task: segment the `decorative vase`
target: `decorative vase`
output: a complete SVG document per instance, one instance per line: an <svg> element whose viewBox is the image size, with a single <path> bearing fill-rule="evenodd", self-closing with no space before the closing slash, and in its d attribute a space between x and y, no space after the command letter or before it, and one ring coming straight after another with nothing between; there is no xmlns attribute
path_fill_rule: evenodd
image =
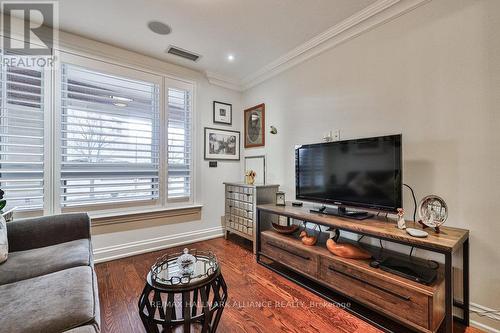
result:
<svg viewBox="0 0 500 333"><path fill-rule="evenodd" d="M255 181L256 173L255 171L251 170L250 170L245 173L245 183L249 185L253 185Z"/></svg>
<svg viewBox="0 0 500 333"><path fill-rule="evenodd" d="M196 261L196 257L190 254L188 249L186 247L183 251L183 254L179 256L177 260L177 264L182 275L191 275L194 271L194 265Z"/></svg>
<svg viewBox="0 0 500 333"><path fill-rule="evenodd" d="M253 185L255 181L255 177L253 177L248 175L244 176L246 177L246 184L251 185Z"/></svg>

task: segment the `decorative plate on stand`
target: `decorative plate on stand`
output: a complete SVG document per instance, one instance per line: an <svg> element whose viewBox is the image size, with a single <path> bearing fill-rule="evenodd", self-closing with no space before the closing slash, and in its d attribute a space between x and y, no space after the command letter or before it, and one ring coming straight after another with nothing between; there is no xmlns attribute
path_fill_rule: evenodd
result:
<svg viewBox="0 0 500 333"><path fill-rule="evenodd" d="M420 203L418 209L420 220L424 227L428 227L435 228L437 232L439 232L439 228L446 220L448 216L448 210L447 206L445 202L441 197L434 195L430 195L423 198Z"/></svg>

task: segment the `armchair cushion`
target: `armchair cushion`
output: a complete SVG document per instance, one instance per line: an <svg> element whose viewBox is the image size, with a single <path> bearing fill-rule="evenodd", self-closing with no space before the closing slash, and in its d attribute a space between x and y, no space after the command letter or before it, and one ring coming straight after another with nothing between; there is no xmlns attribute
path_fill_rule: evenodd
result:
<svg viewBox="0 0 500 333"><path fill-rule="evenodd" d="M82 266L61 271L34 278L0 286L0 325L2 332L17 333L46 332L61 332L85 325L93 325L99 332L99 308L97 296L97 286L94 272L91 266Z"/></svg>
<svg viewBox="0 0 500 333"><path fill-rule="evenodd" d="M90 239L90 220L87 214L82 213L76 214L65 214L28 219L15 220L7 224L7 228L9 243L9 248L10 252L22 251L49 246L61 243L73 241L79 239Z"/></svg>
<svg viewBox="0 0 500 333"><path fill-rule="evenodd" d="M0 266L0 285L6 284L39 276L74 267L91 265L92 256L90 239L81 239L73 241L31 250L12 252L9 255L9 260Z"/></svg>

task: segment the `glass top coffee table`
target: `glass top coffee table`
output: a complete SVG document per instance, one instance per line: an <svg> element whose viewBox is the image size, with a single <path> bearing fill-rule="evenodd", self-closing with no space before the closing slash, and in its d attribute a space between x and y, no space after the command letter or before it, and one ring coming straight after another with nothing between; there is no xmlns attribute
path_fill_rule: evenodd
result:
<svg viewBox="0 0 500 333"><path fill-rule="evenodd" d="M211 251L201 251L184 249L182 253L169 253L159 258L152 267L147 276L145 287L139 299L139 313L144 326L148 333L172 332L177 328L182 326L184 332L191 332L192 327L195 331L206 333L216 331L227 299L227 287L222 275L216 256Z"/></svg>

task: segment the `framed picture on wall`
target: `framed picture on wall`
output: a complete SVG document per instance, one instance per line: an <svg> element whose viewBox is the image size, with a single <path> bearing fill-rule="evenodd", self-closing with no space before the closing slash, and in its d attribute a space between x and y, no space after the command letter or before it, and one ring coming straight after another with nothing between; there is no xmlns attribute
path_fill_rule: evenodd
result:
<svg viewBox="0 0 500 333"><path fill-rule="evenodd" d="M244 111L244 126L245 144L245 148L248 148L265 146L265 104L261 104L254 107L248 109Z"/></svg>
<svg viewBox="0 0 500 333"><path fill-rule="evenodd" d="M245 165L244 164L245 169L245 173L246 173L251 170L255 172L256 176L255 177L255 183L258 184L266 184L266 159L264 155L259 155L261 156L248 156L244 157Z"/></svg>
<svg viewBox="0 0 500 333"><path fill-rule="evenodd" d="M232 106L231 104L215 101L213 103L213 121L214 123L230 125L232 124Z"/></svg>
<svg viewBox="0 0 500 333"><path fill-rule="evenodd" d="M240 132L213 128L205 128L204 131L205 136L204 145L204 160L240 160Z"/></svg>

